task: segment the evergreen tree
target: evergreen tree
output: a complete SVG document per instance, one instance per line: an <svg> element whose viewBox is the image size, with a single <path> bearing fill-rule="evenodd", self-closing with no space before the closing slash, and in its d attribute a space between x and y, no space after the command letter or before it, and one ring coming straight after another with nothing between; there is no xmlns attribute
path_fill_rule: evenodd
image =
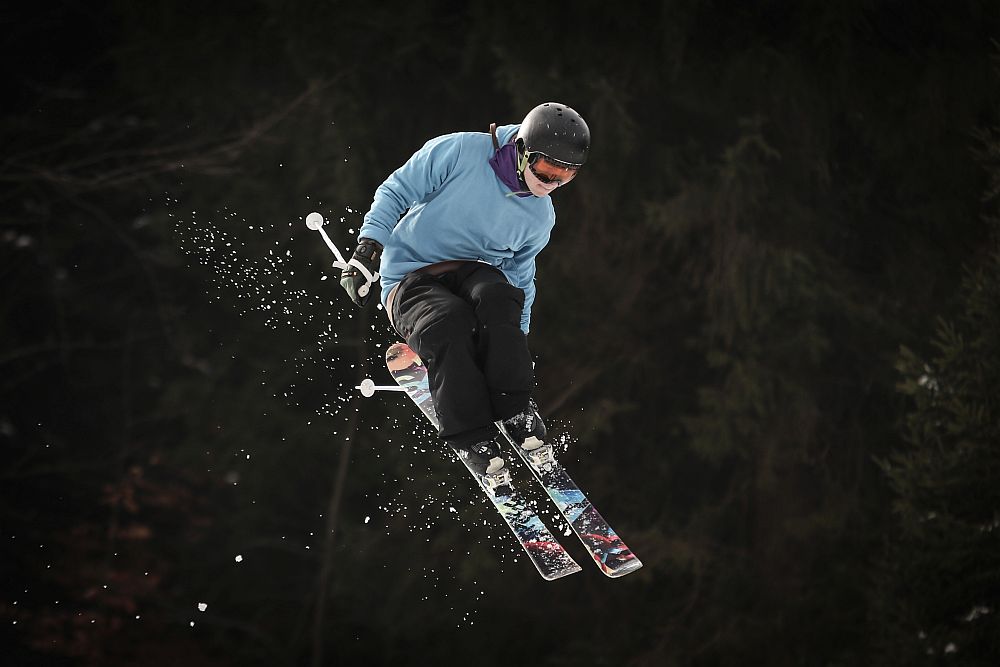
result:
<svg viewBox="0 0 1000 667"><path fill-rule="evenodd" d="M881 463L895 492L894 509L899 521L898 530L888 543L877 589L876 622L881 628L882 664L913 664L957 658L963 665L996 665L1000 660L1000 453L1000 218L991 217L992 239L984 258L966 272L959 298L959 312L952 320L939 319L932 342L935 352L929 361L905 346L901 351L897 366L903 377L898 389L913 401L903 427L907 447ZM987 136L985 157L1000 154L1000 129ZM1000 176L1000 165L991 169L994 184ZM996 202L995 189L986 196Z"/></svg>

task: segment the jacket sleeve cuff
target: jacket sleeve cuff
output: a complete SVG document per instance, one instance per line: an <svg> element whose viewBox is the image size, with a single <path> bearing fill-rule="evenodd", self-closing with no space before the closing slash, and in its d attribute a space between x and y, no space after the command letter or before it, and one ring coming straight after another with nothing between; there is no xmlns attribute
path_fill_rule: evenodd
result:
<svg viewBox="0 0 1000 667"><path fill-rule="evenodd" d="M375 241L384 248L389 240L391 233L378 225L366 222L362 227L358 235L358 241L365 238Z"/></svg>

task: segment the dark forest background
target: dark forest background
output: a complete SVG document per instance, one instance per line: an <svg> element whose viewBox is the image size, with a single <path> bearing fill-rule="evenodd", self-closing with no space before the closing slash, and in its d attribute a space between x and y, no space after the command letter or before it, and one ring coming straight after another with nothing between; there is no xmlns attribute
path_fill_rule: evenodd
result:
<svg viewBox="0 0 1000 667"><path fill-rule="evenodd" d="M596 2L526 4L278 2L191 3L68 2L3 8L4 109L0 177L0 649L7 665L748 665L1000 665L1000 46L1000 5L991 1L797 3L668 1L615 8ZM567 467L646 565L638 573L613 582L592 569L550 584L540 580L477 491L399 394L362 399L352 387L365 377L388 383L380 355L394 338L380 310L357 311L339 290L327 250L302 219L318 209L341 249L349 248L376 186L429 137L517 121L538 102L564 101L584 114L594 134L591 160L574 184L556 193L557 228L540 261L531 345L537 358L538 400L557 432Z"/></svg>

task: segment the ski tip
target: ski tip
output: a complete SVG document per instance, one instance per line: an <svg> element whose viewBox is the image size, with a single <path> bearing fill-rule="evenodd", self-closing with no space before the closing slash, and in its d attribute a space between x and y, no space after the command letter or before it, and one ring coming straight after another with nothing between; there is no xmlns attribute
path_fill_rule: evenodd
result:
<svg viewBox="0 0 1000 667"><path fill-rule="evenodd" d="M643 566L642 562L637 558L633 558L615 568L612 568L600 562L601 570L604 574L610 578L618 578L634 572Z"/></svg>
<svg viewBox="0 0 1000 667"><path fill-rule="evenodd" d="M423 362L409 346L404 343L395 343L386 350L385 356L387 365L390 371L394 373L401 371L414 366L423 366Z"/></svg>
<svg viewBox="0 0 1000 667"><path fill-rule="evenodd" d="M387 348L385 355L387 363L390 363L394 361L409 348L404 344L400 343L396 343Z"/></svg>
<svg viewBox="0 0 1000 667"><path fill-rule="evenodd" d="M582 567L574 561L572 564L558 571L546 572L540 572L542 578L549 582L581 571Z"/></svg>

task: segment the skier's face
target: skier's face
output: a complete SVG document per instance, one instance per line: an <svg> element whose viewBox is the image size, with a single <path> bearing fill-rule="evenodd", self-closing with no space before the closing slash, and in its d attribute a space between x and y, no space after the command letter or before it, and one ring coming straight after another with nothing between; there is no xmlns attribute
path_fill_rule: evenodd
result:
<svg viewBox="0 0 1000 667"><path fill-rule="evenodd" d="M530 165L524 169L523 176L526 184L530 192L537 197L543 197L548 195L563 183L558 181L546 183L541 181L535 174Z"/></svg>

